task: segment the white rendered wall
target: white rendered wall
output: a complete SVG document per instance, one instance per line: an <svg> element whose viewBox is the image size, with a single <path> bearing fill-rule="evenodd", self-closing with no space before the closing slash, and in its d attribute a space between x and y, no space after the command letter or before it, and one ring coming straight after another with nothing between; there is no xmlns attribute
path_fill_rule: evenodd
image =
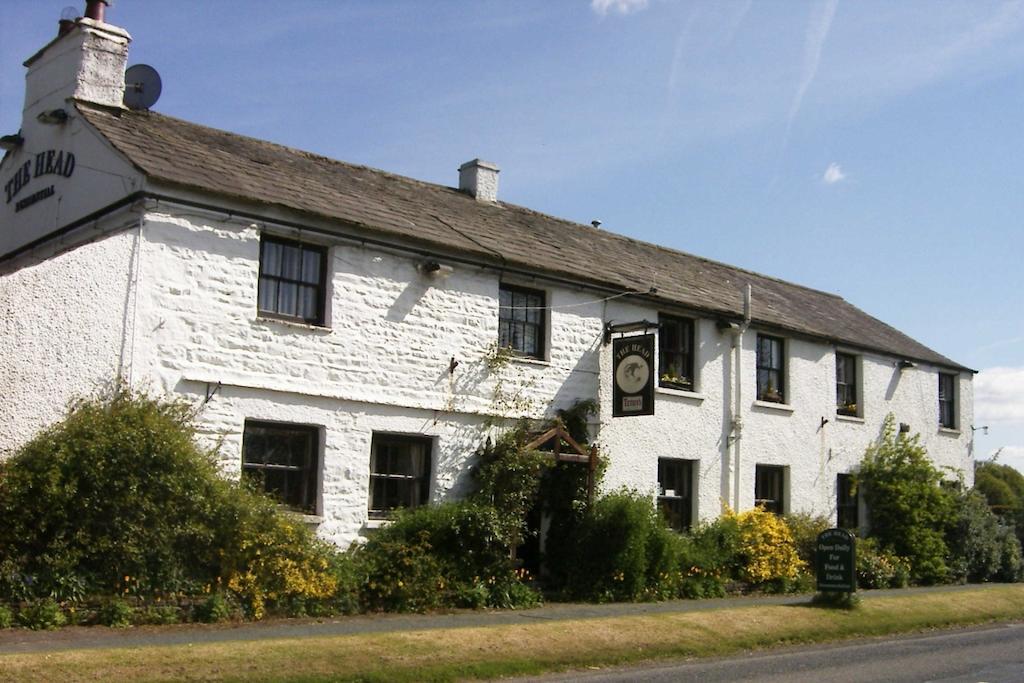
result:
<svg viewBox="0 0 1024 683"><path fill-rule="evenodd" d="M119 374L128 375L132 348L131 321L134 305L131 287L136 231L121 232L0 277L0 385L3 389L3 399L0 403L0 459L9 455L42 428L62 418L72 398L94 393L98 388L109 385Z"/></svg>
<svg viewBox="0 0 1024 683"><path fill-rule="evenodd" d="M862 418L836 416L835 347L825 343L786 337L786 405L756 401L756 328L748 329L743 337L740 415L743 427L737 443L727 428L735 389L730 337L720 332L710 320L700 320L696 332L696 393L657 390L655 416L611 418L611 346L602 355L600 441L610 459L605 488L630 487L655 492L658 457L699 460L696 511L700 519L714 519L725 503L740 511L753 507L755 466L759 464L788 467L786 511L816 513L835 520L836 474L854 471L869 445L879 437L886 414L892 413L896 422L910 424L912 433L919 433L933 461L953 480L962 475L968 487L973 484L971 375L959 374L957 405L959 430L941 429L938 424L938 369L926 365L899 371L895 358L843 349L858 356ZM658 310L643 307L618 305L613 316L617 321L657 320ZM738 473L735 452L738 443L740 454Z"/></svg>
<svg viewBox="0 0 1024 683"><path fill-rule="evenodd" d="M434 439L432 499L463 492L470 456L486 435L485 423L493 414L541 416L600 393L602 410L595 431L608 463L605 490L626 486L654 493L659 457L697 460L697 513L702 520L717 516L725 502L743 511L753 505L754 465L773 464L789 467L788 509L835 517L835 474L853 470L889 412L920 434L937 465L960 469L970 485L971 377L960 375L957 431L937 427L937 369L922 366L898 371L894 357L858 353L863 418L842 418L835 415L835 350L830 344L787 338L787 408L755 403L755 329L743 336L740 461L737 467L729 422L734 393L732 338L705 319L697 323L695 392L658 390L654 417L611 418L610 346L602 346L603 321L657 320L659 310L620 299L597 304L600 294L521 279L513 282L546 290L550 306L547 357L542 361L514 361L494 371L487 366L497 338L499 276L495 271L454 262L450 276L432 279L415 269L419 258L356 243L329 242L330 303L324 328L259 318L256 303L261 226L167 206L147 213L136 252L137 227L0 277L0 302L8 313L0 331L5 348L2 380L16 398L5 403L0 430L0 449L9 449L39 427L60 417L68 399L127 371L137 386L182 394L198 405L217 384L221 387L199 413L200 432L209 445L219 444L225 471L236 475L241 469L241 433L246 419L312 424L323 428L320 534L343 545L366 532L370 442L374 432L427 435ZM138 282L138 307L127 292L129 277ZM316 242L312 232L297 237Z"/></svg>
<svg viewBox="0 0 1024 683"><path fill-rule="evenodd" d="M199 426L208 444L219 443L225 471L236 475L241 469L241 434L246 418L318 425L324 432L320 535L345 545L366 531L370 444L373 432L429 435L434 438L432 500L461 492L466 483L470 456L489 434L484 422L493 415L542 417L553 410L596 395L602 307L593 293L547 288L550 313L547 358L542 361L515 360L492 372L485 359L496 347L499 279L496 272L456 263L450 276L433 279L418 272L415 258L367 246L335 243L329 247L330 303L324 328L258 317L257 300L260 230L249 224L219 220L200 214L150 213L145 220L140 268L139 350L135 376L148 378L152 388L188 395L197 404L220 382L221 388L199 414ZM459 361L454 373L449 372L452 357ZM542 283L519 281L543 289Z"/></svg>

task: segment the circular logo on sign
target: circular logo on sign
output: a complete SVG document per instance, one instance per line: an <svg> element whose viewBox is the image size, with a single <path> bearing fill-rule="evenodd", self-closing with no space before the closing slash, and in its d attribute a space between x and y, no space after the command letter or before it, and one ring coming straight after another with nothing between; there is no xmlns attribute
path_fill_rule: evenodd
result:
<svg viewBox="0 0 1024 683"><path fill-rule="evenodd" d="M639 355L634 354L625 357L620 363L616 371L615 379L617 384L624 393L632 394L640 392L647 383L650 373L650 369L647 361Z"/></svg>

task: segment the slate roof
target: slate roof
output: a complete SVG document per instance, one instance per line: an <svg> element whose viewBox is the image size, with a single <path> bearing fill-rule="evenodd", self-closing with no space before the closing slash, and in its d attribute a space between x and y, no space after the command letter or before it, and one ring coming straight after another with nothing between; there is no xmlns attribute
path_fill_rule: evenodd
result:
<svg viewBox="0 0 1024 683"><path fill-rule="evenodd" d="M79 103L78 109L86 120L143 173L155 181L336 220L384 240L461 253L476 260L644 294L656 283L656 300L735 319L742 315L742 291L747 283L753 287L753 323L955 369L969 370L855 307L838 296L505 203L483 203L454 188L432 184L195 124L154 112L115 111Z"/></svg>

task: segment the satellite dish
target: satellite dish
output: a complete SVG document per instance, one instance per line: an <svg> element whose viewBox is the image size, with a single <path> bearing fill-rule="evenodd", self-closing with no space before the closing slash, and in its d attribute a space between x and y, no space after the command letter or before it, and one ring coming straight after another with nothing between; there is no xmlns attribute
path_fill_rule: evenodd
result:
<svg viewBox="0 0 1024 683"><path fill-rule="evenodd" d="M157 70L145 64L137 64L128 68L125 73L125 83L124 104L131 110L148 110L159 98L162 88L162 82Z"/></svg>

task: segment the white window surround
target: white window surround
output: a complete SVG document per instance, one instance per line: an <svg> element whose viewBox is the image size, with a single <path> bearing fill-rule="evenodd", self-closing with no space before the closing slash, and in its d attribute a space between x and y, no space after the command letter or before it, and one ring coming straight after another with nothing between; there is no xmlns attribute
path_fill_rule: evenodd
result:
<svg viewBox="0 0 1024 683"><path fill-rule="evenodd" d="M694 392L664 387L656 387L655 391L659 394L698 401L702 401L706 398L705 394L698 392Z"/></svg>
<svg viewBox="0 0 1024 683"><path fill-rule="evenodd" d="M758 408L764 408L784 413L793 413L795 409L793 406L787 403L778 403L755 400L752 405Z"/></svg>

